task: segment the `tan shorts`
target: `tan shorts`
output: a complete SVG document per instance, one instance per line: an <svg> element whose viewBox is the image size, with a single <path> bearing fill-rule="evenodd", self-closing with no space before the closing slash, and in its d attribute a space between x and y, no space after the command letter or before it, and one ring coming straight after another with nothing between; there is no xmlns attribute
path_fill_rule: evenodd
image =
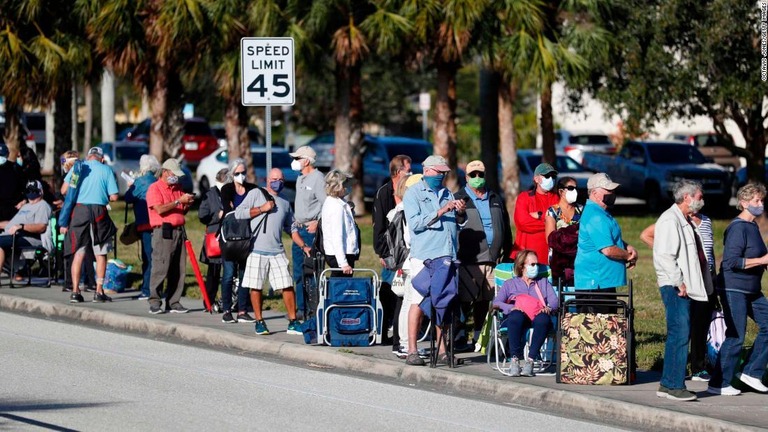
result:
<svg viewBox="0 0 768 432"><path fill-rule="evenodd" d="M494 286L495 282L494 271L495 266L488 264L462 264L459 268L459 297L462 302L466 302L483 301L487 302L493 300L494 296Z"/></svg>
<svg viewBox="0 0 768 432"><path fill-rule="evenodd" d="M265 280L268 278L270 286L275 291L293 287L293 280L289 270L289 262L284 252L276 255L264 255L252 253L247 258L242 285L244 287L255 290L262 290Z"/></svg>

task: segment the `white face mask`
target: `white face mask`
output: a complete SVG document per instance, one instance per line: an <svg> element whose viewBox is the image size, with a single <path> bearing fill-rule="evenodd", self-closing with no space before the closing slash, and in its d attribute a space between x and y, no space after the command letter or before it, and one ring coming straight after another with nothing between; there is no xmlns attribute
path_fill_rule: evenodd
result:
<svg viewBox="0 0 768 432"><path fill-rule="evenodd" d="M574 190L567 190L565 194L566 201L570 204L571 204L577 201L578 196L578 192L575 188Z"/></svg>
<svg viewBox="0 0 768 432"><path fill-rule="evenodd" d="M238 174L234 176L233 177L234 182L238 183L239 184L243 184L243 183L245 180L245 175L244 173L242 174Z"/></svg>
<svg viewBox="0 0 768 432"><path fill-rule="evenodd" d="M538 274L538 265L536 264L529 264L531 265L526 265L526 276L530 279L535 279Z"/></svg>
<svg viewBox="0 0 768 432"><path fill-rule="evenodd" d="M704 206L704 204L705 204L703 199L699 200L694 200L692 197L689 205L689 209L694 213L698 213Z"/></svg>
<svg viewBox="0 0 768 432"><path fill-rule="evenodd" d="M291 163L291 169L295 171L301 171L302 169L302 164L301 160L293 160Z"/></svg>
<svg viewBox="0 0 768 432"><path fill-rule="evenodd" d="M543 179L540 184L541 188L546 191L551 191L554 186L554 179L550 177L551 178L543 178Z"/></svg>

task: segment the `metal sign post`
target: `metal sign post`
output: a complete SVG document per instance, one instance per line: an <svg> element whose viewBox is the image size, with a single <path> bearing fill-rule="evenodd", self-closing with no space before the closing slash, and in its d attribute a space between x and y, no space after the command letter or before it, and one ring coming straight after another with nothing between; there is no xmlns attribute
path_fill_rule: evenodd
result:
<svg viewBox="0 0 768 432"><path fill-rule="evenodd" d="M265 129L267 176L272 168L272 132L271 105L295 105L295 60L294 39L289 37L264 38L260 37L247 37L241 39L241 63L242 105L247 106L265 106Z"/></svg>

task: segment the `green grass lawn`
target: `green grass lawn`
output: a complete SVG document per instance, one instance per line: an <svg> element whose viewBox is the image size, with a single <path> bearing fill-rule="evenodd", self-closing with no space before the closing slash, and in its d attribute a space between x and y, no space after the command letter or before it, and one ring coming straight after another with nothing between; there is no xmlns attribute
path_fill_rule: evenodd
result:
<svg viewBox="0 0 768 432"><path fill-rule="evenodd" d="M655 222L657 216L633 216L621 215L616 217L622 229L625 240L637 248L640 256L637 266L627 274L634 282L635 325L637 342L637 358L639 367L643 369L660 369L666 332L665 327L664 308L659 295L652 260L652 251L639 240L639 235L644 228ZM355 267L364 268L381 269L372 248L372 226L370 216L364 216L357 219L360 227L363 247L361 258ZM133 266L135 277L131 278L132 288L137 290L141 284L140 275L140 252L138 243L130 246L118 245L118 258ZM203 242L204 226L198 221L196 208L187 215L187 235L191 240L198 255ZM722 238L729 219L713 219L713 226L715 241L715 253L718 261L722 254ZM200 299L200 293L190 265L188 265L186 278L187 298ZM122 230L125 205L122 201L112 204L111 217ZM281 299L273 296L265 300L265 308L284 310ZM750 322L748 340L750 345L756 333L756 327ZM290 240L284 235L284 243L290 259ZM129 210L128 222L133 221L133 214ZM205 265L200 265L204 277L206 270ZM637 214L644 213L640 209Z"/></svg>

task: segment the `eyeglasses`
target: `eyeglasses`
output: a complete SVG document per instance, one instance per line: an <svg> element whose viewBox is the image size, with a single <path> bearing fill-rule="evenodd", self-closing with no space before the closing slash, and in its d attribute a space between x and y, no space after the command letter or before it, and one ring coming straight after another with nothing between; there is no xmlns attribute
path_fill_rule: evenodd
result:
<svg viewBox="0 0 768 432"><path fill-rule="evenodd" d="M60 163L61 165L65 164L67 159L63 157L60 158Z"/></svg>
<svg viewBox="0 0 768 432"><path fill-rule="evenodd" d="M304 159L301 157L292 157L292 159L296 161L299 160Z"/></svg>
<svg viewBox="0 0 768 432"><path fill-rule="evenodd" d="M566 189L570 191L576 190L577 188L577 187L572 185L568 185L568 186L561 187L560 189Z"/></svg>
<svg viewBox="0 0 768 432"><path fill-rule="evenodd" d="M478 177L480 178L484 178L485 176L484 172L475 171L473 172L468 174L468 175L470 178L474 178Z"/></svg>

